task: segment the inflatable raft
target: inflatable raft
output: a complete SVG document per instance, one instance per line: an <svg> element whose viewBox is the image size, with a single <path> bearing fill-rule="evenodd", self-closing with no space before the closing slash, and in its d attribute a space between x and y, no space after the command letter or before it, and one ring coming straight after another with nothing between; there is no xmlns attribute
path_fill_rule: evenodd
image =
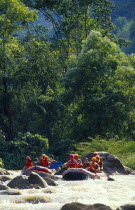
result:
<svg viewBox="0 0 135 210"><path fill-rule="evenodd" d="M66 171L64 171L62 176L64 180L85 180L90 178L93 179L100 179L102 177L106 177L106 174L102 172L100 173L93 173L85 169L81 168L71 168L67 169Z"/></svg>
<svg viewBox="0 0 135 210"><path fill-rule="evenodd" d="M25 173L26 174L29 172L42 172L52 174L53 171L52 170L47 168L48 167L38 166L33 166L35 167L31 167L26 170Z"/></svg>

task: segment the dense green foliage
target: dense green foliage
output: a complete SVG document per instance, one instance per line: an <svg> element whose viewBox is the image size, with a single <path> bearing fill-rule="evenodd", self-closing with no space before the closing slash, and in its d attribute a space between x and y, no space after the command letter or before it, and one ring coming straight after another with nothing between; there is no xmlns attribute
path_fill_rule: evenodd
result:
<svg viewBox="0 0 135 210"><path fill-rule="evenodd" d="M114 139L110 139L107 141L104 139L100 139L98 135L95 139L89 138L89 141L91 142L83 142L74 145L76 152L79 152L80 156L84 157L82 156L90 152L99 151L105 151L110 153L111 154L115 155L122 163L124 165L130 168L135 169L135 161L134 157L135 153L135 142L133 141L127 141L126 139L118 140L117 137Z"/></svg>
<svg viewBox="0 0 135 210"><path fill-rule="evenodd" d="M113 1L116 5L116 10L115 8L112 12L112 20L115 26L114 34L118 37L122 39L125 39L131 42L132 44L125 48L124 46L122 49L125 53L132 54L130 53L135 53L135 41L134 37L135 33L134 27L135 29L135 1L133 0L113 0Z"/></svg>
<svg viewBox="0 0 135 210"><path fill-rule="evenodd" d="M10 141L7 145L7 142L2 140L0 142L1 146L0 157L2 158L3 162L7 169L11 169L15 168L16 169L22 169L25 163L25 157L29 155L33 160L39 157L42 153L46 153L48 150L48 140L42 137L41 135L37 134L34 135L28 132L23 134L22 133L18 133L18 136L12 141Z"/></svg>
<svg viewBox="0 0 135 210"><path fill-rule="evenodd" d="M52 1L32 0L1 0L0 3L0 102L0 141L1 147L0 156L6 168L12 169L14 168L18 169L22 168L24 164L25 156L29 155L33 159L40 156L43 153L54 155L57 160L67 156L69 152L76 149L76 144L81 145L81 142L86 142L92 146L93 150L100 150L100 145L105 150L113 153L117 155L111 148L111 142L117 146L122 142L128 150L123 152L126 156L132 144L134 147L135 131L135 55L131 49L135 44L130 44L130 50L133 54L125 54L125 47L129 45L129 41L133 41L134 37L134 18L121 15L120 9L114 8L112 2L107 0L102 1L98 0ZM42 18L43 23L40 25L37 23L38 15ZM99 148L95 147L90 143L92 138L96 144ZM113 24L111 21L111 12L113 15ZM120 5L121 1L114 2ZM117 141L113 141L109 139L117 139ZM95 136L99 136L98 140ZM131 140L130 144L127 140Z"/></svg>

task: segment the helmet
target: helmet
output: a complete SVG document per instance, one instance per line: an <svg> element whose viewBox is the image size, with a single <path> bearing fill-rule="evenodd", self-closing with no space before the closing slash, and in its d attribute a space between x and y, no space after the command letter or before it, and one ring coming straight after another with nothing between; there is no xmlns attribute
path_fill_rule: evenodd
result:
<svg viewBox="0 0 135 210"><path fill-rule="evenodd" d="M70 154L69 157L72 158L75 156L72 154Z"/></svg>
<svg viewBox="0 0 135 210"><path fill-rule="evenodd" d="M92 161L96 161L97 160L96 157L94 157L90 160Z"/></svg>
<svg viewBox="0 0 135 210"><path fill-rule="evenodd" d="M74 157L79 157L79 155L78 154L74 154Z"/></svg>
<svg viewBox="0 0 135 210"><path fill-rule="evenodd" d="M93 155L98 155L98 153L96 152L94 152Z"/></svg>
<svg viewBox="0 0 135 210"><path fill-rule="evenodd" d="M45 157L47 155L43 154L42 153L42 157Z"/></svg>

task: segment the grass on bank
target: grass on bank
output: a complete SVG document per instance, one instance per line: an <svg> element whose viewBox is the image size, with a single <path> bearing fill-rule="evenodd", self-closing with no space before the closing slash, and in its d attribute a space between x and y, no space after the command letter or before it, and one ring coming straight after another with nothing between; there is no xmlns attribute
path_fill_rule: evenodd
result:
<svg viewBox="0 0 135 210"><path fill-rule="evenodd" d="M0 167L3 167L4 163L3 165L3 161L0 157Z"/></svg>
<svg viewBox="0 0 135 210"><path fill-rule="evenodd" d="M109 141L102 139L91 139L90 137L90 141L92 142L82 142L78 144L75 144L75 148L77 149L78 155L79 153L81 157L85 154L96 151L104 151L109 153L115 156L121 161L123 165L133 169L135 169L135 142L133 141L120 140L110 139Z"/></svg>

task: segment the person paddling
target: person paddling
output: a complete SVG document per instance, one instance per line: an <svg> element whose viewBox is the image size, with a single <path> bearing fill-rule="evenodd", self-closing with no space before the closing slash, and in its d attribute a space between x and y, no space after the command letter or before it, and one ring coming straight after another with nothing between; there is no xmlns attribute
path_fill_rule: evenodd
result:
<svg viewBox="0 0 135 210"><path fill-rule="evenodd" d="M84 162L84 166L87 167L89 166L90 162L88 158L86 158Z"/></svg>
<svg viewBox="0 0 135 210"><path fill-rule="evenodd" d="M21 172L24 176L25 174L25 170L26 172L27 168L29 168L33 167L32 161L30 157L28 155L25 160L25 165L22 170Z"/></svg>
<svg viewBox="0 0 135 210"><path fill-rule="evenodd" d="M82 168L83 166L81 159L79 159L79 155L78 154L74 154L74 158L77 162L77 168Z"/></svg>
<svg viewBox="0 0 135 210"><path fill-rule="evenodd" d="M43 154L42 155L39 160L39 165L41 166L48 167L49 168L51 163L54 163L56 161L54 160L53 159L48 157L47 155Z"/></svg>
<svg viewBox="0 0 135 210"><path fill-rule="evenodd" d="M94 156L96 157L96 161L98 164L100 168L100 171L103 171L103 165L102 158L98 155Z"/></svg>
<svg viewBox="0 0 135 210"><path fill-rule="evenodd" d="M97 162L96 161L96 157L93 157L91 160L89 166L85 169L88 170L94 173L99 173L100 172L100 168Z"/></svg>
<svg viewBox="0 0 135 210"><path fill-rule="evenodd" d="M44 154L42 154L41 159L40 157L39 164L40 166L49 167L49 163L48 156L47 156Z"/></svg>
<svg viewBox="0 0 135 210"><path fill-rule="evenodd" d="M70 159L65 165L67 168L77 168L77 162L74 158L74 156L75 155L71 154L69 155Z"/></svg>
<svg viewBox="0 0 135 210"><path fill-rule="evenodd" d="M23 167L28 168L33 167L32 161L30 157L28 156L26 157L25 166Z"/></svg>
<svg viewBox="0 0 135 210"><path fill-rule="evenodd" d="M22 174L25 174L26 169L33 167L32 161L30 157L28 156L27 156L25 161L25 165L22 170Z"/></svg>
<svg viewBox="0 0 135 210"><path fill-rule="evenodd" d="M102 159L99 155L98 152L93 152L93 157L97 158L96 159L96 163L97 162L100 168L101 173L103 170L103 163Z"/></svg>

